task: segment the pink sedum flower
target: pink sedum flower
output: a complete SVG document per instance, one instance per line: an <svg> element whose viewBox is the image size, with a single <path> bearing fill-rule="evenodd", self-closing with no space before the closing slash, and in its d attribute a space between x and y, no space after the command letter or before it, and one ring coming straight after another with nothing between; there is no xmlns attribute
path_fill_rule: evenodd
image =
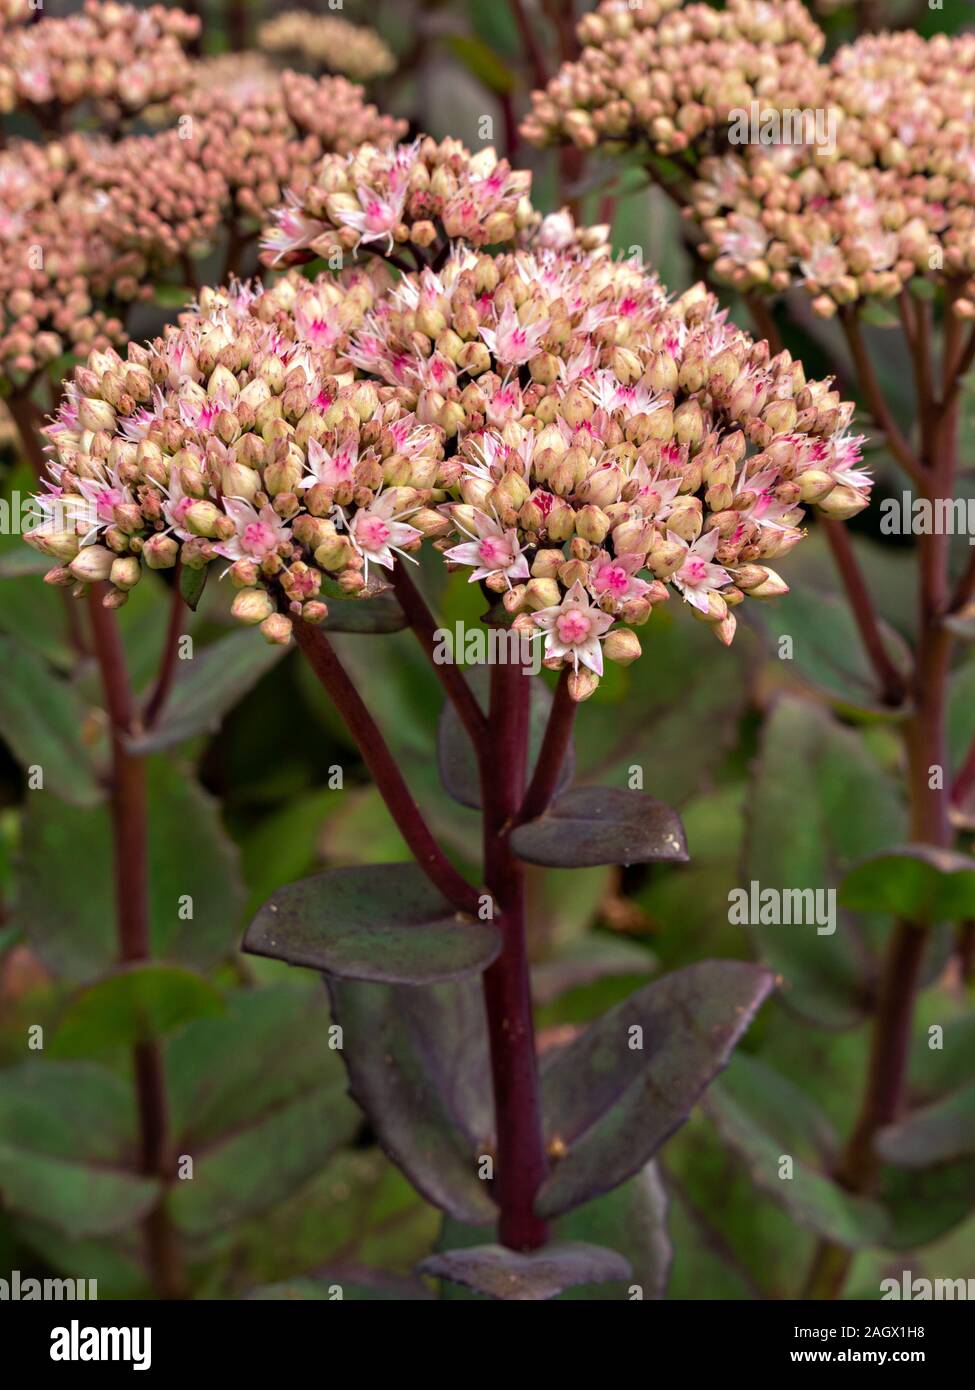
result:
<svg viewBox="0 0 975 1390"><path fill-rule="evenodd" d="M568 591L560 604L539 610L534 615L534 622L545 634L545 659L561 659L570 663L577 672L581 663L600 677L603 672L603 658L600 643L614 622L613 617L593 606L581 582L577 580Z"/></svg>
<svg viewBox="0 0 975 1390"><path fill-rule="evenodd" d="M528 579L529 575L528 561L522 552L516 529L503 529L498 522L480 511L475 511L473 523L475 530L471 539L444 551L445 558L459 564L476 566L469 580L471 583L497 575L503 576L510 588L512 580ZM467 528L457 523L466 534L471 535Z"/></svg>

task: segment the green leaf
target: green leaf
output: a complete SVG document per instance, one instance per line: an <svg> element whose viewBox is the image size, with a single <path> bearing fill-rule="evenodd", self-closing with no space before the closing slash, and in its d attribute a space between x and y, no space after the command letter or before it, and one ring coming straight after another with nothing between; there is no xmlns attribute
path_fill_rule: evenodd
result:
<svg viewBox="0 0 975 1390"><path fill-rule="evenodd" d="M774 985L769 972L744 962L710 961L695 964L646 986L606 1013L566 1047L556 1052L542 1069L542 1086L546 1133L550 1142L558 1139L567 1150L541 1188L535 1208L544 1216L556 1216L609 1190L639 1171L667 1138L677 1130L715 1075L726 1065L733 1048Z"/></svg>
<svg viewBox="0 0 975 1390"><path fill-rule="evenodd" d="M599 865L662 862L686 862L688 857L683 829L678 814L667 805L641 793L620 787L574 787L555 799L542 816L515 828L509 840L516 855L531 863L555 867L586 867Z"/></svg>
<svg viewBox="0 0 975 1390"><path fill-rule="evenodd" d="M284 654L284 648L267 643L250 629L233 633L204 648L190 660L182 662L160 722L147 732L133 737L128 743L132 751L141 754L167 749L197 735L216 731L225 715Z"/></svg>
<svg viewBox="0 0 975 1390"><path fill-rule="evenodd" d="M42 576L51 569L54 562L25 545L0 556L0 579L13 579L28 576Z"/></svg>
<svg viewBox="0 0 975 1390"><path fill-rule="evenodd" d="M491 1298L501 1300L534 1301L550 1299L563 1290L576 1285L625 1280L631 1274L628 1261L615 1252L597 1246L575 1242L556 1242L526 1255L495 1244L474 1246L437 1253L424 1260L418 1268L425 1274L459 1283Z"/></svg>
<svg viewBox="0 0 975 1390"><path fill-rule="evenodd" d="M516 78L510 68L479 38L463 35L449 34L446 39L447 45L457 58L480 83L491 91L503 95L509 94L515 88Z"/></svg>
<svg viewBox="0 0 975 1390"><path fill-rule="evenodd" d="M743 1104L741 1094L733 1097L730 1089L719 1083L708 1094L705 1107L723 1139L744 1162L755 1185L783 1206L799 1224L834 1242L853 1249L882 1242L886 1228L886 1218L878 1203L848 1194L830 1179L789 1152L789 1144L778 1136L769 1134ZM792 1177L783 1177L781 1161L784 1156L792 1157Z"/></svg>
<svg viewBox="0 0 975 1390"><path fill-rule="evenodd" d="M477 1176L478 1157L493 1150L493 1105L486 1022L480 980L469 979L433 986L399 986L343 981L329 975L327 981L335 1021L343 1028L343 1059L349 1072L350 1093L367 1115L383 1149L427 1200L464 1222L480 1226L496 1218L497 1213L486 1183Z"/></svg>
<svg viewBox="0 0 975 1390"><path fill-rule="evenodd" d="M409 625L396 597L390 590L373 597L358 599L341 596L341 591L332 592L326 583L328 615L321 627L325 632L370 635L386 634L404 630Z"/></svg>
<svg viewBox="0 0 975 1390"><path fill-rule="evenodd" d="M178 581L180 594L183 600L192 611L196 611L205 589L210 567L206 565L196 569L181 564Z"/></svg>
<svg viewBox="0 0 975 1390"><path fill-rule="evenodd" d="M876 1143L877 1152L887 1161L899 1167L910 1168L923 1168L975 1155L975 1082L929 1106L910 1113L900 1121L881 1130Z"/></svg>
<svg viewBox="0 0 975 1390"><path fill-rule="evenodd" d="M346 978L400 984L431 984L485 969L498 954L502 938L494 925L465 918L445 902L418 865L405 863L343 868L329 871L280 889L259 912L245 934L243 950Z"/></svg>
<svg viewBox="0 0 975 1390"><path fill-rule="evenodd" d="M709 630L662 605L657 607L645 629L647 657L627 668L607 666L606 676L582 713L585 735L577 747L577 781L630 786L633 767L643 770L645 790L676 806L708 781L737 738L740 718L748 699L747 674L756 646L752 633L741 630L730 650L721 646Z"/></svg>
<svg viewBox="0 0 975 1390"><path fill-rule="evenodd" d="M975 859L954 851L923 844L909 844L872 857L849 872L840 885L840 901L848 907L864 911L885 911L915 923L932 924L941 921L958 921L975 916Z"/></svg>
<svg viewBox="0 0 975 1390"><path fill-rule="evenodd" d="M56 676L38 654L12 638L0 634L0 663L4 678L0 682L0 733L22 766L40 766L43 774L43 790L37 789L30 794L42 798L48 791L78 806L92 807L104 798L89 753L82 741L82 731L89 711L76 693L65 681Z"/></svg>
<svg viewBox="0 0 975 1390"><path fill-rule="evenodd" d="M788 637L792 642L792 666L799 677L843 707L890 716L898 712L885 704L848 603L840 597L797 588L781 599L750 606L750 616L764 636L770 652L777 657L781 649L781 638ZM909 654L903 639L881 620L880 627L887 650L898 669L905 672L909 669Z"/></svg>
<svg viewBox="0 0 975 1390"><path fill-rule="evenodd" d="M272 1207L319 1170L332 1153L352 1139L359 1124L358 1114L338 1085L331 1084L278 1109L237 1135L233 1133L200 1152L191 1153L194 1164L192 1180L175 1186L170 1202L170 1211L177 1228L195 1237L231 1226L236 1222Z"/></svg>
<svg viewBox="0 0 975 1390"><path fill-rule="evenodd" d="M166 1043L166 1066L172 1130L180 1144L189 1152L208 1147L231 1132L239 1132L269 1114L322 1087L341 1088L346 1080L340 1053L332 1045L326 996L316 980L301 978L301 986L279 985L233 992L227 998L226 1011L218 1016L199 1018ZM206 1058L206 1068L200 1065L201 1056Z"/></svg>
<svg viewBox="0 0 975 1390"><path fill-rule="evenodd" d="M123 967L111 975L84 988L72 999L60 1020L50 1049L53 1057L81 1057L94 1055L114 1047L129 1046L157 1039L199 1017L221 1012L224 1006L221 992L201 976L179 967L150 963Z"/></svg>
<svg viewBox="0 0 975 1390"><path fill-rule="evenodd" d="M450 700L443 704L437 731L437 762L443 786L451 797L462 805L476 810L481 807L480 776L473 746ZM530 706L528 776L533 771L545 732L553 698L551 688L542 680L530 680ZM465 668L463 673L483 711L488 711L489 669L483 666ZM559 779L560 790L571 782L574 771L574 750L571 743Z"/></svg>
<svg viewBox="0 0 975 1390"><path fill-rule="evenodd" d="M897 784L875 761L861 735L836 723L825 710L804 700L788 696L777 701L763 731L748 801L743 881L757 883L762 890L830 890L856 861L899 842L907 822ZM858 920L840 911L834 934L820 934L814 925L748 924L764 961L784 980L783 1001L812 1023L829 1028L851 1027L863 1013L878 970L877 947L882 947L889 925L886 918L866 917Z"/></svg>
<svg viewBox="0 0 975 1390"><path fill-rule="evenodd" d="M243 895L235 849L223 831L215 803L177 763L153 759L148 765L150 926L153 956L205 971L226 958L234 947ZM92 814L32 793L24 817L14 920L23 925L30 947L55 975L72 982L86 982L112 969L117 959L110 825L107 810Z"/></svg>
<svg viewBox="0 0 975 1390"><path fill-rule="evenodd" d="M103 1165L124 1164L135 1159L135 1114L132 1091L124 1080L101 1066L86 1062L64 1062L36 1059L0 1071L0 1130L6 1142L19 1149L31 1149L48 1156Z"/></svg>
<svg viewBox="0 0 975 1390"><path fill-rule="evenodd" d="M102 1234L123 1230L146 1213L158 1197L157 1182L120 1172L47 1156L0 1141L0 1199L7 1210L16 1214L37 1218L73 1237Z"/></svg>

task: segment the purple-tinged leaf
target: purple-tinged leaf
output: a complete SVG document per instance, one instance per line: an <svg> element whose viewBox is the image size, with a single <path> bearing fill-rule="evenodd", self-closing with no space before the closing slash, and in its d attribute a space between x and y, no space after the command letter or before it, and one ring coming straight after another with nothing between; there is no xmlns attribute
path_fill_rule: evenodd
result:
<svg viewBox="0 0 975 1390"><path fill-rule="evenodd" d="M888 1162L902 1168L924 1168L975 1155L975 1082L955 1093L912 1113L881 1131L876 1142L877 1152Z"/></svg>
<svg viewBox="0 0 975 1390"><path fill-rule="evenodd" d="M688 857L684 833L679 816L672 808L642 793L628 789L584 786L573 788L557 797L542 816L515 829L510 840L516 855L528 862L553 867L584 867L659 862L686 862Z"/></svg>
<svg viewBox="0 0 975 1390"><path fill-rule="evenodd" d="M439 721L437 735L437 759L441 780L446 791L459 805L478 810L482 804L479 772L472 744L450 700L444 704ZM551 689L539 678L530 681L530 711L528 765L529 776L533 769L541 746L553 699ZM487 710L489 689L489 669L483 665L463 669L463 673L482 709ZM559 791L570 784L574 774L574 752L571 742L559 778Z"/></svg>
<svg viewBox="0 0 975 1390"><path fill-rule="evenodd" d="M498 954L501 942L499 930L490 923L476 922L456 912L440 896L417 865L408 863L348 867L329 871L281 888L260 910L247 930L242 948L247 952L315 969L341 978L399 984L431 984L484 970Z"/></svg>
<svg viewBox="0 0 975 1390"><path fill-rule="evenodd" d="M648 985L614 1007L565 1048L553 1055L541 1074L548 1141L560 1141L567 1149L541 1188L535 1208L546 1217L556 1216L611 1189L635 1174L682 1123L715 1075L727 1064L733 1048L774 984L770 971L744 962L716 961L698 963Z"/></svg>
<svg viewBox="0 0 975 1390"><path fill-rule="evenodd" d="M224 1007L223 995L208 979L183 967L147 961L120 967L107 976L84 987L70 1000L58 1023L51 1045L51 1055L58 1058L95 1056L110 1049L155 1040L201 1017L220 1014Z"/></svg>
<svg viewBox="0 0 975 1390"><path fill-rule="evenodd" d="M367 1116L384 1151L428 1201L460 1220L477 1226L492 1222L498 1216L487 1183L478 1176L479 1156L493 1151L493 1101L485 1015L480 980L469 979L433 986L396 986L350 982L326 975L334 1020L343 1030L342 1056L350 1077L349 1093Z"/></svg>
<svg viewBox="0 0 975 1390"><path fill-rule="evenodd" d="M630 1263L617 1252L593 1245L573 1242L553 1243L526 1255L495 1244L469 1247L438 1253L420 1263L420 1271L435 1277L453 1281L494 1299L516 1301L538 1301L550 1299L562 1291L573 1286L623 1280L630 1277Z"/></svg>

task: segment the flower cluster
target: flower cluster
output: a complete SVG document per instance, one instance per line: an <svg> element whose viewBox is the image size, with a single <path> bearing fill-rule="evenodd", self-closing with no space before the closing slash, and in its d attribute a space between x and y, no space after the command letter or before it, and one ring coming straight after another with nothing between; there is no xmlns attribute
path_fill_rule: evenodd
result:
<svg viewBox="0 0 975 1390"><path fill-rule="evenodd" d="M640 147L651 165L658 156L669 157L666 185L705 234L698 250L714 262L715 276L741 290L805 288L822 317L865 298L895 298L915 276L940 275L952 278L954 312L975 316L975 242L971 211L975 190L975 35L922 37L912 32L863 36L825 64L818 61L824 38L801 5L735 0L725 10L654 0L635 10L611 0L580 22L581 58L563 68L544 93L536 93L524 133L536 143L569 141L579 146ZM742 137L741 113L757 118Z"/></svg>
<svg viewBox="0 0 975 1390"><path fill-rule="evenodd" d="M165 102L191 83L191 64L182 46L199 32L198 18L157 4L144 11L109 0L86 0L83 13L63 18L44 18L35 24L7 31L0 63L0 112L7 113L19 107L31 109L44 124L58 131L63 111L92 102L106 126L113 126L155 103Z"/></svg>
<svg viewBox="0 0 975 1390"><path fill-rule="evenodd" d="M50 518L29 540L56 562L49 581L82 587L105 580L108 604L122 604L144 565L200 567L221 556L237 590L233 611L275 641L288 641L293 619L322 620L327 598L375 593L425 539L497 597L516 628L542 640L548 666L571 666L573 695L585 699L598 681L604 658L628 663L640 653L635 628L675 589L723 642L732 641L738 604L787 589L770 564L800 540L803 502L845 518L866 505L871 481L859 466L859 440L847 434L853 408L824 382L806 381L801 366L732 326L701 286L672 301L638 260L614 261L604 244L582 251L563 214L538 225L530 244L493 255L456 242L442 266L395 277L379 260L310 282L291 270L271 288L205 292L195 310L148 348L94 353L76 375L50 433L54 484L43 501Z"/></svg>
<svg viewBox="0 0 975 1390"><path fill-rule="evenodd" d="M705 4L682 5L682 0L647 0L635 7L622 0L606 0L578 23L582 52L577 62L565 64L543 92L533 93L533 107L522 128L527 139L539 145L568 141L585 150L601 143L642 145L659 155L683 154L727 124L731 111L749 107L754 99L780 108L808 107L817 91L817 59L825 39L800 0L733 0L720 12Z"/></svg>
<svg viewBox="0 0 975 1390"><path fill-rule="evenodd" d="M301 193L324 156L336 151L341 157L366 142L391 143L404 133L405 122L380 114L375 106L365 102L362 88L339 77L315 78L289 71L280 73L251 65L222 69L223 82L214 83L213 63L200 64L205 71L193 89L173 103L185 163L191 163L220 176L228 187L236 212L250 220L266 220L283 199L287 187Z"/></svg>
<svg viewBox="0 0 975 1390"><path fill-rule="evenodd" d="M519 230L538 220L528 199L532 179L528 171L514 171L490 146L474 155L454 138L437 142L427 137L393 148L367 143L346 158L334 155L323 160L314 180L302 192L290 187L287 204L274 212L275 223L262 240L265 263L276 265L320 257L334 261L362 246L368 249L410 249L418 266L443 257L457 238L477 247L511 243Z"/></svg>
<svg viewBox="0 0 975 1390"><path fill-rule="evenodd" d="M356 81L367 82L388 75L396 68L395 56L377 32L371 29L354 25L336 16L320 16L305 10L290 10L276 16L259 27L257 38L259 47L269 53L298 55L314 66L344 75Z"/></svg>
<svg viewBox="0 0 975 1390"><path fill-rule="evenodd" d="M82 354L120 338L123 324L105 303L111 284L118 283L124 294L134 267L115 255L99 228L92 181L88 172L92 155L90 145L78 135L44 146L15 140L0 156L0 364L7 375L23 379L68 351Z"/></svg>
<svg viewBox="0 0 975 1390"><path fill-rule="evenodd" d="M835 151L808 146L748 147L704 160L691 194L692 209L707 235L702 251L715 260L716 274L742 288L766 286L779 291L797 282L805 286L819 315L830 316L840 307L865 298L894 298L913 277L940 274L953 279L955 310L969 317L975 314L975 236L971 212L975 191L975 35L937 36L929 40L906 31L893 35L868 35L838 52L829 68L823 68L821 104L838 120Z"/></svg>

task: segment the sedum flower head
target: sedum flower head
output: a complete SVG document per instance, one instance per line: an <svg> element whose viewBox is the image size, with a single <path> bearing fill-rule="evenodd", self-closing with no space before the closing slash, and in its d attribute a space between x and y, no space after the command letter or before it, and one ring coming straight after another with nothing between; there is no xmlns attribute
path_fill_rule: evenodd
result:
<svg viewBox="0 0 975 1390"><path fill-rule="evenodd" d="M579 693L589 693L606 659L629 663L640 653L634 630L673 593L727 644L733 637L739 603L786 592L772 565L801 539L804 503L847 517L867 504L871 481L860 465L860 441L847 432L853 409L825 381L806 381L801 365L736 328L700 285L673 300L638 259L614 260L600 237L592 248L558 213L558 224L529 217L519 244L493 254L457 241L440 265L396 276L382 263L383 245L363 265L308 281L291 269L270 289L238 286L204 293L191 313L147 348L93 353L76 375L50 432L54 486L51 523L30 539L57 562L51 582L108 582L110 603L121 603L137 577L131 558L149 566L222 564L238 589L234 614L281 642L292 618L322 619L328 598L374 593L426 541L499 602L513 624L543 644L546 665L573 667Z"/></svg>
<svg viewBox="0 0 975 1390"><path fill-rule="evenodd" d="M324 158L314 178L303 191L292 189L287 204L274 213L274 224L262 241L265 262L272 265L320 257L329 258L359 249L392 251L402 248L412 251L421 264L445 255L454 241L463 240L475 247L513 242L519 230L535 217L528 200L532 178L527 171L515 171L489 147L474 155L454 138L437 142L428 137L393 147L367 143L348 156L334 155Z"/></svg>
<svg viewBox="0 0 975 1390"><path fill-rule="evenodd" d="M7 30L0 60L0 112L8 113L18 108L33 111L45 126L59 130L65 110L92 103L102 118L110 125L128 119L155 103L165 102L190 84L191 66L182 45L199 33L199 18L155 4L144 10L109 0L86 0L83 12L63 18L42 18L35 24Z"/></svg>
<svg viewBox="0 0 975 1390"><path fill-rule="evenodd" d="M320 16L306 10L289 10L262 24L257 33L258 46L268 53L298 55L312 65L343 75L355 81L366 82L391 74L396 66L395 56L377 32L369 28L354 25L336 15Z"/></svg>

